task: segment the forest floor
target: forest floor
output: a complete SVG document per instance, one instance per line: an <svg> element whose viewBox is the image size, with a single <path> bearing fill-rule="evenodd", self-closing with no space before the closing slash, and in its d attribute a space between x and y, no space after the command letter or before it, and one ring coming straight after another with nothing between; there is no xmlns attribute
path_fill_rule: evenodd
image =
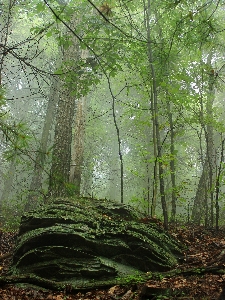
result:
<svg viewBox="0 0 225 300"><path fill-rule="evenodd" d="M203 300L213 300L218 299L223 287L225 287L225 275L209 273L191 275L187 273L170 277L161 277L156 280L150 280L146 282L137 282L131 280L126 286L114 286L110 288L87 291L83 291L73 294L64 291L58 292L40 289L28 288L24 288L13 285L0 286L0 299L7 300L20 300L35 299L39 300L43 299L54 300L90 300L88 299L99 300L103 299L110 300L127 300L158 299L173 299L192 300L196 299ZM170 228L170 233L189 248L185 254L185 260L182 264L177 266L177 268L186 271L194 268L213 267L225 269L225 230L220 229L217 233L215 230L206 230L202 227L190 226L179 226ZM15 238L15 233L0 232L0 256L13 250ZM11 257L7 257L0 261L0 276L5 275L10 264ZM167 296L164 292L164 296L148 296L148 290L152 291L153 288L160 291L167 291ZM220 300L225 298L221 297Z"/></svg>

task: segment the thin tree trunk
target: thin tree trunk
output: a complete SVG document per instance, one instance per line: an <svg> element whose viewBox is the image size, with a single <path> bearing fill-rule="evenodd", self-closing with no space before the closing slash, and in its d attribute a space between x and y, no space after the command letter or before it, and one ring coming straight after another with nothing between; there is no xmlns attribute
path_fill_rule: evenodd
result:
<svg viewBox="0 0 225 300"><path fill-rule="evenodd" d="M205 132L206 138L207 153L207 157L209 168L209 182L210 204L210 226L213 226L214 220L214 194L213 181L215 170L214 157L213 159L214 153L214 146L213 127L212 123L213 113L213 104L215 96L214 81L214 73L210 72L208 86L209 93L208 94L206 106L206 110L208 119L206 129L206 134ZM208 56L207 61L208 66L212 69L211 60L212 62L212 54L211 52Z"/></svg>
<svg viewBox="0 0 225 300"><path fill-rule="evenodd" d="M155 158L153 173L153 187L152 194L151 213L151 217L154 217L155 215L157 199L157 194L158 172L157 165L157 161ZM153 130L152 128L153 136L153 149L154 157L157 158L157 147L156 134L155 117L153 101L153 95L151 92L151 106L152 118Z"/></svg>
<svg viewBox="0 0 225 300"><path fill-rule="evenodd" d="M216 180L216 192L215 199L216 217L216 229L218 232L219 228L219 200L220 182L220 178L222 170L222 166L224 162L224 147L225 139L223 139L222 142L221 147L220 162L218 170L218 172Z"/></svg>
<svg viewBox="0 0 225 300"><path fill-rule="evenodd" d="M120 202L123 203L124 201L124 189L123 187L124 183L123 178L124 180L123 163L123 156L121 146L120 128L119 128L116 116L115 101L116 100L112 90L110 80L108 76L107 78L108 84L111 96L112 96L112 110L113 120L116 130L118 145L118 152L120 163Z"/></svg>
<svg viewBox="0 0 225 300"><path fill-rule="evenodd" d="M118 146L116 142L113 142L111 148L111 155L109 158L109 180L109 200L116 200L118 197L118 192L116 188L115 187L117 186L119 173L120 168L118 160Z"/></svg>
<svg viewBox="0 0 225 300"><path fill-rule="evenodd" d="M164 225L165 229L168 229L168 216L166 200L165 196L164 175L163 167L162 162L162 148L160 136L159 122L158 113L158 106L157 87L155 70L153 62L152 40L151 39L150 19L151 9L151 2L152 1L148 0L147 4L147 8L145 4L146 17L147 39L147 49L149 64L151 72L152 83L153 91L153 95L154 117L154 121L156 135L157 147L157 157L159 169L159 176L160 192L164 221Z"/></svg>
<svg viewBox="0 0 225 300"><path fill-rule="evenodd" d="M170 165L170 172L172 188L172 201L171 218L171 222L174 222L176 217L176 186L175 167L175 162L174 158L175 152L174 140L175 136L173 122L173 120L169 101L167 101L167 109L169 121L170 131L170 152L171 156Z"/></svg>
<svg viewBox="0 0 225 300"><path fill-rule="evenodd" d="M53 77L52 84L50 91L49 99L46 112L45 118L40 144L36 158L35 163L33 175L30 185L28 200L25 206L25 211L36 208L36 199L40 194L42 187L42 178L43 172L45 168L45 163L47 156L51 154L48 153L49 141L49 136L52 129L55 116L56 107L58 102L58 94L59 92L57 88L59 82L58 78Z"/></svg>

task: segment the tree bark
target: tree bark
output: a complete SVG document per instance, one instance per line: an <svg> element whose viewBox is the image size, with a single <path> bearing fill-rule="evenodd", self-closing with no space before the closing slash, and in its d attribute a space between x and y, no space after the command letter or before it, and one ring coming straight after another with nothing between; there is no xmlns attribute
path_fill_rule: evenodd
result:
<svg viewBox="0 0 225 300"><path fill-rule="evenodd" d="M153 177L153 188L152 193L151 212L151 217L154 217L155 215L157 199L157 192L158 184L157 180L158 176L157 162L155 158L154 166ZM155 118L153 100L153 95L151 92L151 106L152 118L153 130L152 128L153 134L153 150L154 156L156 159L157 155L157 148L156 133Z"/></svg>
<svg viewBox="0 0 225 300"><path fill-rule="evenodd" d="M36 199L40 194L42 187L42 181L43 173L45 169L46 158L51 155L48 153L49 139L50 133L52 129L54 120L55 118L55 114L56 108L58 101L59 92L57 88L59 82L58 78L53 77L52 84L50 91L49 99L46 112L45 118L40 144L37 155L35 161L34 171L30 185L28 200L25 206L25 212L35 208L37 204Z"/></svg>
<svg viewBox="0 0 225 300"><path fill-rule="evenodd" d="M153 107L154 109L153 114L154 122L153 124L155 128L156 137L157 149L157 155L156 160L158 161L159 173L159 178L160 194L163 213L164 221L164 225L165 229L168 229L168 214L166 200L165 196L164 175L163 167L162 162L162 147L160 133L159 125L158 110L158 106L157 87L155 69L153 61L152 41L151 36L150 22L151 6L151 1L149 0L147 2L147 7L145 3L146 18L145 23L146 23L147 35L147 53L148 55L149 65L151 72L152 83L153 99Z"/></svg>
<svg viewBox="0 0 225 300"><path fill-rule="evenodd" d="M4 186L1 197L0 204L0 211L2 211L1 207L2 207L3 202L7 202L11 191L13 187L14 174L16 173L16 163L14 159L10 162L10 165L6 175L5 174Z"/></svg>
<svg viewBox="0 0 225 300"><path fill-rule="evenodd" d="M175 164L174 155L175 149L175 145L174 141L175 137L173 122L173 121L170 104L169 100L168 98L167 105L167 111L169 120L170 136L170 152L171 156L170 163L170 172L172 188L172 199L171 204L172 202L171 217L171 221L174 222L176 217L176 189Z"/></svg>
<svg viewBox="0 0 225 300"><path fill-rule="evenodd" d="M72 42L74 44L64 51L63 62L70 61L70 63L66 70L70 77L69 83L65 83L68 78L62 78L61 87L61 93L59 99L57 110L57 115L55 129L55 134L53 151L51 172L50 177L50 194L56 196L67 195L71 193L71 186L69 182L70 175L71 159L72 128L73 124L75 109L75 96L71 94L72 89L76 88L75 84L71 82L73 73L76 73L76 68L73 69L73 61L75 66L75 64L79 57L79 45L77 39L73 34ZM71 22L71 28L75 28L78 21L75 13ZM70 81L72 85L70 87Z"/></svg>
<svg viewBox="0 0 225 300"><path fill-rule="evenodd" d="M209 78L208 81L208 94L206 106L206 111L208 120L207 121L206 131L205 135L206 135L207 157L209 168L209 183L210 205L210 226L213 226L214 220L214 192L213 183L215 176L215 170L214 155L215 151L213 131L212 118L213 120L213 104L215 96L214 81L214 73L210 72ZM212 52L208 55L207 62L208 66L212 69Z"/></svg>
<svg viewBox="0 0 225 300"><path fill-rule="evenodd" d="M74 191L76 195L80 195L81 182L82 172L82 168L84 157L84 145L85 125L86 103L86 96L84 96L79 99L76 102L75 120L74 133L72 144L71 155L71 160L70 175L69 180L74 186ZM81 53L81 58L85 61L87 60L88 56L88 51L84 49Z"/></svg>
<svg viewBox="0 0 225 300"><path fill-rule="evenodd" d="M83 155L84 151L84 135L85 127L84 129L85 117L85 107L86 97L80 97L82 98L77 101L76 108L76 112L75 129L72 148L71 161L70 173L69 182L73 184L74 186L74 190L75 194L80 195L81 178L82 174Z"/></svg>
<svg viewBox="0 0 225 300"><path fill-rule="evenodd" d="M218 232L219 228L219 201L220 183L220 178L222 170L222 168L224 161L224 147L225 139L223 139L221 143L220 164L219 162L218 172L216 180L216 191L215 200L216 218L216 229Z"/></svg>
<svg viewBox="0 0 225 300"><path fill-rule="evenodd" d="M208 54L207 62L208 68L210 71L208 81L208 93L206 103L206 117L204 118L203 102L201 105L201 110L200 115L201 119L201 123L205 136L206 152L203 164L202 174L201 175L196 193L194 203L192 214L192 218L195 223L199 224L204 217L205 226L213 226L214 220L214 188L213 188L215 177L215 169L214 154L215 150L214 141L212 119L213 121L213 102L215 97L214 80L214 72L211 72L212 68L211 62L212 58L212 53ZM209 203L210 205L210 214L209 211Z"/></svg>

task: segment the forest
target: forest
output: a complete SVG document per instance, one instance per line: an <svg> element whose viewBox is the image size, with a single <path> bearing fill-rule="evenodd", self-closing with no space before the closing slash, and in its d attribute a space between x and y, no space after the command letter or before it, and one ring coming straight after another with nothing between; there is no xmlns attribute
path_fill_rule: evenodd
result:
<svg viewBox="0 0 225 300"><path fill-rule="evenodd" d="M0 216L1 236L8 239L10 246L12 236L18 229L23 215L41 209L56 199L66 199L75 198L111 202L132 207L133 211L140 211L147 220L151 220L176 237L183 233L182 242L198 244L199 240L195 233L209 231L203 242L218 245L215 251L218 255L225 244L223 232L225 224L225 144L225 62L224 58L225 30L225 0L107 0L0 0L0 199ZM1 255L8 251L7 247L1 245ZM110 298L89 298L94 299L114 299ZM205 246L209 252L213 249ZM206 256L212 259L210 252Z"/></svg>

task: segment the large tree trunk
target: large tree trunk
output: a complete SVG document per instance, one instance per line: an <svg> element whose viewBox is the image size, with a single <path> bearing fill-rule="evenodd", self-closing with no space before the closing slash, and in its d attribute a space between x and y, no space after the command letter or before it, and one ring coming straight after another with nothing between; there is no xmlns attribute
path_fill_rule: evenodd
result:
<svg viewBox="0 0 225 300"><path fill-rule="evenodd" d="M56 196L65 195L67 192L69 181L70 168L71 160L71 153L72 131L72 126L74 114L75 104L75 100L73 96L71 96L69 91L64 90L64 95L60 97L58 108L58 112L56 124L55 129L55 139L53 152L51 173L50 184L51 195L52 194Z"/></svg>
<svg viewBox="0 0 225 300"><path fill-rule="evenodd" d="M76 108L76 112L75 129L73 141L72 152L71 156L72 158L70 172L70 176L69 180L74 186L74 190L75 194L79 195L80 193L81 180L82 172L83 157L84 149L84 135L85 129L84 125L85 121L85 113L86 97L80 97L82 98L77 101Z"/></svg>
<svg viewBox="0 0 225 300"><path fill-rule="evenodd" d="M82 170L84 157L84 144L85 126L86 104L86 96L82 96L79 100L76 101L76 113L75 111L76 116L75 119L74 132L71 151L71 160L70 175L69 180L72 188L71 192L74 192L76 195L80 195L81 184ZM88 51L84 49L81 53L81 56L82 60L86 61L88 57Z"/></svg>
<svg viewBox="0 0 225 300"><path fill-rule="evenodd" d="M71 94L71 89L75 87L75 83L70 87L66 81L68 82L68 78L62 78L61 87L61 93L59 97L56 122L55 127L55 135L53 151L52 163L50 179L50 194L56 196L66 195L71 192L72 186L69 182L71 163L71 155L72 133L72 128L74 119L75 105L75 96ZM67 67L67 73L70 76L78 71L73 66L75 66L80 54L78 41L74 35L72 41L74 46L70 46L68 49L64 50L63 62L70 61L70 63ZM75 14L71 23L71 28L75 28L77 23ZM69 81L71 83L72 78ZM76 81L76 75L75 78Z"/></svg>
<svg viewBox="0 0 225 300"><path fill-rule="evenodd" d="M207 188L208 170L208 165L207 161L205 161L203 167L201 176L199 180L198 186L195 197L194 202L192 213L192 218L193 222L199 225L200 225L202 219L205 214L205 199L207 196L206 192Z"/></svg>

